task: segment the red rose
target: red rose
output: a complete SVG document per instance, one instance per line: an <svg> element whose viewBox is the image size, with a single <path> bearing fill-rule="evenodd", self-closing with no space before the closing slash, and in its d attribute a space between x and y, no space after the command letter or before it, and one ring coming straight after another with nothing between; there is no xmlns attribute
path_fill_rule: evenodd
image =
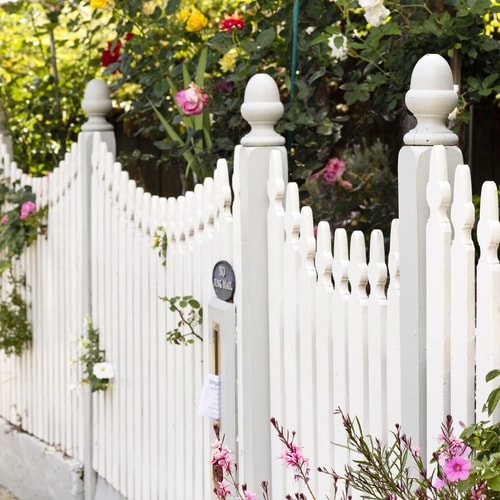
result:
<svg viewBox="0 0 500 500"><path fill-rule="evenodd" d="M220 27L221 31L225 31L230 32L235 28L240 29L244 29L245 23L242 16L237 13L233 13L232 15L224 14L224 16L220 23Z"/></svg>
<svg viewBox="0 0 500 500"><path fill-rule="evenodd" d="M119 40L113 41L107 41L108 49L103 51L101 55L101 62L102 66L107 67L112 64L118 62L120 54L121 44L122 46L121 40L117 39Z"/></svg>

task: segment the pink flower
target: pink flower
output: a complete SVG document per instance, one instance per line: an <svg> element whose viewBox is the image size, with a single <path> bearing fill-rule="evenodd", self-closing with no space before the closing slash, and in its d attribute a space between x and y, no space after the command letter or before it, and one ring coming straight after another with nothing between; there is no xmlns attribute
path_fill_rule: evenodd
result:
<svg viewBox="0 0 500 500"><path fill-rule="evenodd" d="M224 499L231 493L230 490L230 484L227 480L223 480L218 482L218 486L215 490L215 494L216 494L218 498Z"/></svg>
<svg viewBox="0 0 500 500"><path fill-rule="evenodd" d="M231 32L234 28L240 29L244 29L245 23L242 16L237 13L233 13L232 15L224 14L224 16L220 23L220 27L221 31Z"/></svg>
<svg viewBox="0 0 500 500"><path fill-rule="evenodd" d="M214 454L212 458L212 464L218 465L224 469L227 473L231 473L231 468L234 464L234 460L233 455L230 449L224 446L218 449Z"/></svg>
<svg viewBox="0 0 500 500"><path fill-rule="evenodd" d="M20 219L22 220L26 219L29 215L31 213L35 211L36 210L36 206L34 202L30 201L27 201L22 204L20 214Z"/></svg>
<svg viewBox="0 0 500 500"><path fill-rule="evenodd" d="M433 482L433 486L438 490L442 489L446 484L446 482L444 479L437 477L436 477Z"/></svg>
<svg viewBox="0 0 500 500"><path fill-rule="evenodd" d="M471 467L471 463L468 459L461 456L455 456L446 462L443 469L443 472L447 480L451 482L457 482L460 480L466 480L469 476Z"/></svg>
<svg viewBox="0 0 500 500"><path fill-rule="evenodd" d="M2 217L1 222L3 224L7 223L9 219L9 215L7 214L6 214Z"/></svg>
<svg viewBox="0 0 500 500"><path fill-rule="evenodd" d="M257 498L256 494L253 493L248 491L245 491L244 495L244 499L247 500L257 500Z"/></svg>
<svg viewBox="0 0 500 500"><path fill-rule="evenodd" d="M345 189L352 189L352 184L348 181L344 180L342 177L343 173L345 172L346 166L345 162L336 157L329 160L324 168L310 176L308 181L312 182L316 180L322 176L327 184L339 183L339 185Z"/></svg>
<svg viewBox="0 0 500 500"><path fill-rule="evenodd" d="M193 82L189 84L188 88L177 92L175 98L177 103L186 115L200 115L209 102L209 97L200 86L199 86Z"/></svg>
<svg viewBox="0 0 500 500"><path fill-rule="evenodd" d="M283 453L280 458L288 465L292 467L300 468L307 463L309 459L305 457L302 453L302 446L297 445L291 442L288 447L284 449Z"/></svg>
<svg viewBox="0 0 500 500"><path fill-rule="evenodd" d="M340 181L344 172L346 168L345 162L336 157L330 159L324 169L323 176L325 180L328 184L332 184Z"/></svg>

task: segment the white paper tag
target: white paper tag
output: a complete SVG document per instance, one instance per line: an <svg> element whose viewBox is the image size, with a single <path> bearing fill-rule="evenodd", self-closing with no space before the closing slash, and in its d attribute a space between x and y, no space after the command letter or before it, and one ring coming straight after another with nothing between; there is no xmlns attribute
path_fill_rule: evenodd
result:
<svg viewBox="0 0 500 500"><path fill-rule="evenodd" d="M216 419L220 419L220 379L218 375L208 374L204 382L200 398L198 410L198 415Z"/></svg>

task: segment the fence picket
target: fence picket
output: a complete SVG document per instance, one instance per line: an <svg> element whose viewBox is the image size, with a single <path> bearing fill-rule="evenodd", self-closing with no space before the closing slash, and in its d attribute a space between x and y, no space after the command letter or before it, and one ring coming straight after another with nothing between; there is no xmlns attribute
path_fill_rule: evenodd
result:
<svg viewBox="0 0 500 500"><path fill-rule="evenodd" d="M450 340L450 410L456 422L474 423L475 338L474 340L475 322L475 251L471 236L471 232L474 221L474 206L472 202L472 193L470 169L465 165L459 165L456 170L455 175L453 203L451 209L451 217L454 234L451 249L451 269Z"/></svg>
<svg viewBox="0 0 500 500"><path fill-rule="evenodd" d="M439 433L441 424L450 412L449 392L450 386L449 338L450 334L450 275L451 227L447 214L451 194L448 179L445 150L443 146L436 146L432 149L427 197L430 213L426 229L427 281L427 294L428 300L426 352L427 361L427 399L429 403L427 409L427 426L429 430L427 438L427 448L428 452L435 449L437 445L436 437Z"/></svg>
<svg viewBox="0 0 500 500"><path fill-rule="evenodd" d="M500 229L497 186L493 181L483 183L481 194L480 214L478 223L477 236L480 249L480 255L477 268L477 311L476 334L476 417L478 421L483 420L488 417L483 410L483 406L492 387L485 382L485 377L488 372L500 366L500 311L496 304L500 291L500 265L497 255L500 238ZM498 420L500 413L499 407L493 417Z"/></svg>

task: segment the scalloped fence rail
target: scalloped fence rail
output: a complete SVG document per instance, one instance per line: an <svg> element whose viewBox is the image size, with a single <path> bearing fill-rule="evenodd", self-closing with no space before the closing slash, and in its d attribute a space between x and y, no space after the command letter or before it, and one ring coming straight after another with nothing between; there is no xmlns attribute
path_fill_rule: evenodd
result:
<svg viewBox="0 0 500 500"><path fill-rule="evenodd" d="M326 222L321 222L315 231L311 207L300 207L297 184L288 181L284 139L273 130L283 111L277 86L266 74L255 75L249 82L241 112L252 128L235 149L231 176L226 159L218 160L213 176L178 198L163 198L146 193L116 162L113 130L104 118L111 104L105 83L96 79L88 85L82 105L89 118L77 141L51 175L39 179L24 175L12 159L10 139L1 127L0 156L4 181L31 185L39 204L48 204L47 229L16 263L16 273L26 275L34 342L20 357L0 355L0 417L57 450L81 462L85 470L81 498L96 499L103 481L114 498L188 500L212 499L213 481L210 459L214 419L199 414L203 386L209 375L218 377L220 392L210 401L228 445L235 450L241 480L257 491L262 480L270 481L271 497L278 500L297 488L278 460L281 448L269 425L271 416L296 434L312 467L311 483L320 498L332 493L332 485L315 471L317 465L341 469L349 458L344 449L330 442L345 442L341 422L333 413L337 407L363 421L366 431L385 439L396 422L425 450L433 450L442 419L451 412L456 421L472 422L485 416L480 411L489 391L483 379L488 370L500 367L500 267L497 255L500 238L497 187L492 181L484 183L477 229L478 259L471 235L475 225L469 169L445 120L457 103L449 66L443 58L430 53L416 64L405 103L417 119L417 126L405 136L399 157L399 218L393 222L388 253L380 230L371 233L367 261L364 235L338 230L332 235ZM75 362L87 315L100 333L100 343L116 373L109 388L92 394L80 382L83 368ZM159 297L193 296L203 304L202 341L185 347L165 343L165 333L177 325L178 318ZM220 299L212 281L215 268L226 279L226 270L234 270L230 301ZM167 243L165 266L153 244L159 226L164 228ZM16 486L0 474L0 481L16 493ZM44 499L43 490L37 489L30 497Z"/></svg>

